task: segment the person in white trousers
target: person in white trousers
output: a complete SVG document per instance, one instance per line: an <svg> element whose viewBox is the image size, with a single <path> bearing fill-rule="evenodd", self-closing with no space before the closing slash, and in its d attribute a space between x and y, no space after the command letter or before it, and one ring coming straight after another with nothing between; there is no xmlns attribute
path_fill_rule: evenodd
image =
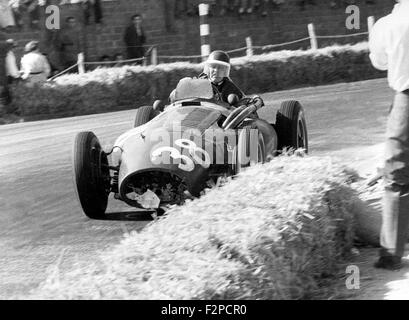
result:
<svg viewBox="0 0 409 320"><path fill-rule="evenodd" d="M395 270L402 267L402 262L409 231L409 0L400 0L391 13L377 21L370 34L369 44L371 61L374 67L380 70L388 71L388 81L390 86L395 92L395 97L388 117L384 157L385 163L384 175L385 187L383 201L382 223L380 241L381 246L379 260L373 265L377 268Z"/></svg>

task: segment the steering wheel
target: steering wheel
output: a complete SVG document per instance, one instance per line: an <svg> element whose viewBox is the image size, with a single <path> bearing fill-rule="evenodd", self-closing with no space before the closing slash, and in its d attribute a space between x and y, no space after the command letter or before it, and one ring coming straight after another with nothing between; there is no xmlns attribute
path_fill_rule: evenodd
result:
<svg viewBox="0 0 409 320"><path fill-rule="evenodd" d="M241 106L245 105L247 106L252 100L252 98L250 97L243 97L237 104L237 106Z"/></svg>

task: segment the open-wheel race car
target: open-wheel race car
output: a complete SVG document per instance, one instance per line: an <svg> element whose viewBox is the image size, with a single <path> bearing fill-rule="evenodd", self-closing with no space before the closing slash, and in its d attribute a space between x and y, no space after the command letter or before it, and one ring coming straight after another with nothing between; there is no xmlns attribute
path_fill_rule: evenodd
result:
<svg viewBox="0 0 409 320"><path fill-rule="evenodd" d="M257 163L263 163L272 159L284 149L303 149L308 152L308 143L307 130L303 107L298 101L291 100L281 103L274 125L258 117L257 111L264 106L263 100L258 96L242 98L240 101L236 95L229 95L229 103L223 102L207 79L181 79L173 94L170 102L167 106L157 102L152 106L142 106L137 109L133 128L117 138L110 152L105 152L95 134L89 131L77 133L74 144L73 157L74 181L78 198L84 212L89 218L100 219L105 217L109 194L114 193L114 198L123 201L133 207L151 210L163 210L170 205L181 204L187 199L201 196L201 192L207 187L216 185L220 177L236 176L242 169Z"/></svg>

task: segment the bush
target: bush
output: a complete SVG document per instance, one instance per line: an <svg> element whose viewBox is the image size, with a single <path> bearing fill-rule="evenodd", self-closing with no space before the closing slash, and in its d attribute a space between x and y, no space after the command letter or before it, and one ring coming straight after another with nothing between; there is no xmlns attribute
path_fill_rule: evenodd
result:
<svg viewBox="0 0 409 320"><path fill-rule="evenodd" d="M80 115L115 111L134 108L146 104L150 104L156 99L167 99L172 90L181 78L188 76L197 76L202 70L202 65L186 63L160 64L156 67L126 66L119 68L103 68L81 75L65 75L50 83L32 88L27 88L21 85L13 87L14 102L11 109L18 110L22 116L55 115L75 116ZM384 73L376 71L371 65L368 56L367 43L362 43L355 45L334 46L314 51L282 51L250 57L232 59L232 79L248 94L259 93L292 88L296 87L362 80L382 77Z"/></svg>
<svg viewBox="0 0 409 320"><path fill-rule="evenodd" d="M57 264L44 283L31 294L30 298L39 299L292 299L314 298L323 293L322 281L338 271L338 263L352 246L354 234L353 228L354 222L352 207L357 197L349 184L352 174L327 158L282 156L265 165L251 168L220 188L212 189L199 199L172 209L162 218L152 223L139 233L128 234L120 244L101 255L101 261L96 261L92 264L87 263L66 274L61 274Z"/></svg>

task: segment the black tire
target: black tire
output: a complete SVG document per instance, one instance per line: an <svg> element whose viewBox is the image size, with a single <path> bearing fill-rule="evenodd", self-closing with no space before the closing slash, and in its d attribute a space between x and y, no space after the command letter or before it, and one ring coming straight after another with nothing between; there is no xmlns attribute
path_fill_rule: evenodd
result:
<svg viewBox="0 0 409 320"><path fill-rule="evenodd" d="M143 107L139 107L136 111L136 115L135 118L134 125L135 129L137 127L145 124L154 118L159 112L154 110L155 109L151 106L141 106Z"/></svg>
<svg viewBox="0 0 409 320"><path fill-rule="evenodd" d="M74 181L77 197L86 216L92 219L101 219L105 217L105 213L107 206L110 189L110 171L109 171L107 155L102 149L97 137L91 132L79 132L74 141L73 156Z"/></svg>
<svg viewBox="0 0 409 320"><path fill-rule="evenodd" d="M239 130L238 141L236 151L236 155L235 174L237 174L245 168L258 163L264 163L266 159L266 155L264 139L262 133L258 130L256 126L246 126ZM257 156L251 146L257 145Z"/></svg>
<svg viewBox="0 0 409 320"><path fill-rule="evenodd" d="M276 122L275 127L277 132L278 140L278 149L283 150L284 148L291 149L296 149L303 148L307 154L308 152L308 135L305 117L304 114L304 109L298 101L290 100L282 103L280 108L276 116Z"/></svg>

